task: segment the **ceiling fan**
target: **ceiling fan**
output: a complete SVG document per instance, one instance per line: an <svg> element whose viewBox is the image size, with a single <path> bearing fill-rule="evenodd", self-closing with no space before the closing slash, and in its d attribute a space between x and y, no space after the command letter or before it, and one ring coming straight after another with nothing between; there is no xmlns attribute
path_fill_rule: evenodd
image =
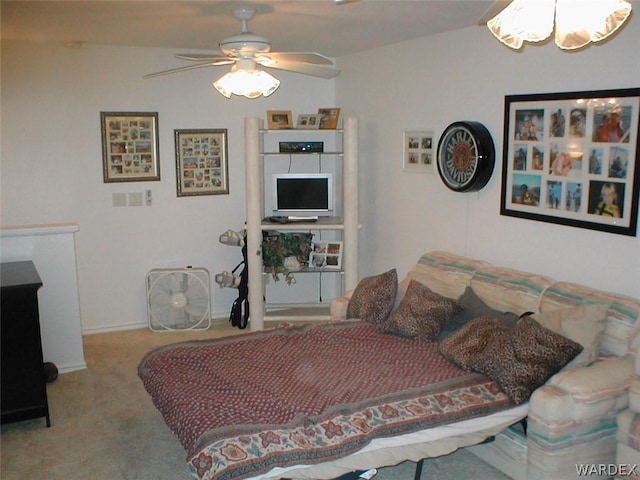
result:
<svg viewBox="0 0 640 480"><path fill-rule="evenodd" d="M264 91L248 98L254 98L262 94L266 95L273 93L280 82L259 68L264 67L299 73L326 79L333 78L339 74L340 70L334 67L333 62L328 58L320 54L311 52L272 52L269 40L251 33L248 27L248 21L254 17L256 11L251 8L241 8L233 11L233 15L242 22L241 32L237 35L222 40L219 44L219 52L208 54L176 54L177 58L197 63L145 75L144 79L201 68L232 65L231 71L227 75L236 73L250 75L255 80L259 77L269 77L277 82L268 93ZM227 95L228 91L224 91L215 84L224 79L223 77L213 84L224 95L230 98L232 92ZM236 84L240 79L236 78ZM242 92L241 95L248 96Z"/></svg>

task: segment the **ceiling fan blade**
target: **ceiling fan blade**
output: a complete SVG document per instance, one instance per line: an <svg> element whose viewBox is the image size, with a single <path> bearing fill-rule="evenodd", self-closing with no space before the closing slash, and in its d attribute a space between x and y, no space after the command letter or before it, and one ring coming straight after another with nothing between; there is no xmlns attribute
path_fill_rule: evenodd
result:
<svg viewBox="0 0 640 480"><path fill-rule="evenodd" d="M202 68L207 67L216 66L216 64L210 62L207 62L194 65L190 65L176 68L157 72L149 74L144 75L143 78L146 79L170 74L177 73L194 69Z"/></svg>
<svg viewBox="0 0 640 480"><path fill-rule="evenodd" d="M314 52L271 52L257 56L256 61L261 64L269 66L268 63L263 63L260 59L267 57L267 61L284 62L300 62L318 65L329 65L333 66L333 61L325 56Z"/></svg>
<svg viewBox="0 0 640 480"><path fill-rule="evenodd" d="M299 73L321 78L328 79L336 77L341 71L333 66L315 65L306 63L292 62L278 62L273 64L263 64L264 67L288 71Z"/></svg>
<svg viewBox="0 0 640 480"><path fill-rule="evenodd" d="M234 58L230 58L220 53L215 53L213 54L176 54L175 57L181 59L190 61L205 62L209 62L214 65L222 65L234 63L235 59Z"/></svg>

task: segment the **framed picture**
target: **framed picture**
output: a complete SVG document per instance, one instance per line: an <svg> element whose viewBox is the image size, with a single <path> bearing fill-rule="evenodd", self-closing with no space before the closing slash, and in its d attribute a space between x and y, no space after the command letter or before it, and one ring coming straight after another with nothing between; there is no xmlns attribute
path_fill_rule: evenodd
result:
<svg viewBox="0 0 640 480"><path fill-rule="evenodd" d="M175 140L176 160L177 197L190 196L225 194L229 193L227 142L227 129L199 129L195 130L174 130Z"/></svg>
<svg viewBox="0 0 640 480"><path fill-rule="evenodd" d="M267 110L268 129L289 129L293 128L292 112L289 110Z"/></svg>
<svg viewBox="0 0 640 480"><path fill-rule="evenodd" d="M640 88L628 89L528 95L505 96L505 113L501 208L501 215L518 217L626 235L635 236L637 227L640 168L638 159L639 149Z"/></svg>
<svg viewBox="0 0 640 480"><path fill-rule="evenodd" d="M434 151L436 147L434 137L434 131L408 131L404 133L403 170L408 172L429 173L434 173Z"/></svg>
<svg viewBox="0 0 640 480"><path fill-rule="evenodd" d="M340 108L321 108L318 111L318 115L320 116L320 120L319 129L337 129L340 112Z"/></svg>
<svg viewBox="0 0 640 480"><path fill-rule="evenodd" d="M320 124L320 116L317 114L299 114L297 122L297 129L318 129Z"/></svg>
<svg viewBox="0 0 640 480"><path fill-rule="evenodd" d="M160 181L160 174L158 128L158 112L100 112L103 158L103 175L104 183L142 181Z"/></svg>
<svg viewBox="0 0 640 480"><path fill-rule="evenodd" d="M342 259L342 253L343 243L340 241L330 241L326 242L314 242L313 241L309 259L309 268L322 269L337 270L341 269Z"/></svg>

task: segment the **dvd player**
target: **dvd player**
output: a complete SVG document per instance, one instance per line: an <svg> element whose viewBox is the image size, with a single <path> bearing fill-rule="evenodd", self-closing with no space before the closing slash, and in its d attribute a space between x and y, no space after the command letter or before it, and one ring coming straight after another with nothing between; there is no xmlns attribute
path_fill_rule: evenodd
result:
<svg viewBox="0 0 640 480"><path fill-rule="evenodd" d="M279 153L322 153L324 149L323 142L319 142L279 142Z"/></svg>

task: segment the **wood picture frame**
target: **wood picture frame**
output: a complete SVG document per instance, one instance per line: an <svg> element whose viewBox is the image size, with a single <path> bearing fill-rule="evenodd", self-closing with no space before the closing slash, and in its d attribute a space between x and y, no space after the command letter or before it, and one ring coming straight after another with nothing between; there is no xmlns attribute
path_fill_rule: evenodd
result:
<svg viewBox="0 0 640 480"><path fill-rule="evenodd" d="M293 128L292 114L291 110L267 110L267 116L268 128L273 130L278 129L289 129Z"/></svg>
<svg viewBox="0 0 640 480"><path fill-rule="evenodd" d="M336 129L338 128L340 112L340 108L320 108L318 111L318 115L320 116L320 120L319 129Z"/></svg>
<svg viewBox="0 0 640 480"><path fill-rule="evenodd" d="M517 217L632 236L637 233L640 168L640 88L525 95L510 95L505 97L505 113L501 208L501 215Z"/></svg>
<svg viewBox="0 0 640 480"><path fill-rule="evenodd" d="M158 112L100 112L103 159L103 183L122 182L151 181L160 181L160 175L158 125Z"/></svg>
<svg viewBox="0 0 640 480"><path fill-rule="evenodd" d="M188 130L174 130L176 158L177 197L191 196L229 194L228 162L227 141L227 129L190 129Z"/></svg>

